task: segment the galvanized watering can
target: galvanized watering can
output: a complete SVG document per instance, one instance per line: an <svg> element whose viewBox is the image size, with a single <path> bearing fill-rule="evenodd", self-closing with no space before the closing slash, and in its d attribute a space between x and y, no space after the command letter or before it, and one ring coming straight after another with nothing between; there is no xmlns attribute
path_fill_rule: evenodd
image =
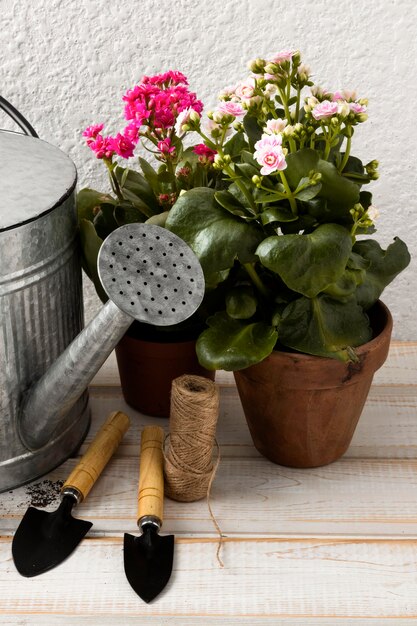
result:
<svg viewBox="0 0 417 626"><path fill-rule="evenodd" d="M201 267L188 246L173 234L157 226L130 224L117 229L106 240L101 249L98 269L104 287L110 299L83 331L82 285L75 205L76 168L63 152L38 138L30 124L6 101L0 97L0 105L22 129L24 134L0 130L0 380L0 491L15 487L46 473L69 457L80 445L88 429L90 417L86 387L135 318L156 325L171 325L189 317L200 304L205 289Z"/></svg>

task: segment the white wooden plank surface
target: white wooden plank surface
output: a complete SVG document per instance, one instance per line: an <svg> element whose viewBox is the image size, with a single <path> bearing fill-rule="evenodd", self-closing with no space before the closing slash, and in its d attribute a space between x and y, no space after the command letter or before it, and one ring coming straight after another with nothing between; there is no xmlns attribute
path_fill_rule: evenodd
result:
<svg viewBox="0 0 417 626"><path fill-rule="evenodd" d="M298 470L277 466L262 458L225 458L221 462L218 475L213 485L211 499L212 510L224 534L246 536L275 536L335 534L349 536L417 536L417 460L402 461L357 459L341 461L322 468ZM133 457L123 458L119 457L113 460L75 515L95 523L90 535L97 536L105 534L118 535L136 530L136 502L138 467L138 459ZM179 503L166 499L164 529L168 533L201 535L216 534L205 502ZM30 488L24 486L0 499L0 535L12 533L30 502ZM47 476L52 481L65 479L75 465L75 460L71 460ZM46 509L53 510L58 505L56 500Z"/></svg>
<svg viewBox="0 0 417 626"><path fill-rule="evenodd" d="M350 447L345 456L349 458L417 458L417 387L382 387L372 387ZM84 451L105 418L108 412L119 409L125 411L131 418L132 424L119 449L118 455L137 456L140 432L144 425L157 423L168 430L168 419L155 418L144 416L127 405L121 396L119 388L109 388L95 387L90 391L91 405L94 419L90 432L82 449ZM217 438L222 447L222 456L260 456L253 445L236 388L222 386Z"/></svg>
<svg viewBox="0 0 417 626"><path fill-rule="evenodd" d="M176 534L176 556L173 575L165 592L151 606L141 602L129 587L123 573L122 532L137 532L135 522L139 435L144 424L157 422L167 428L169 421L143 416L126 406L121 397L113 356L95 379L91 392L93 426L80 454L111 410L123 409L131 416L133 425L104 475L75 515L95 522L90 535L64 564L36 579L23 579L16 572L10 554L11 535L31 500L29 485L0 496L0 626L117 626L143 624L151 626L359 626L417 626L417 342L405 343L393 342L387 364L378 372L349 451L341 461L327 467L311 470L296 470L277 466L262 458L253 447L233 379L230 373L218 372L216 379L221 388L221 411L218 430L222 459L212 493L212 508L226 538L222 552L225 568L220 569L216 560L217 537L205 502L182 504L167 500L164 532ZM44 479L54 481L63 480L77 461L74 457ZM52 501L49 510L58 504Z"/></svg>
<svg viewBox="0 0 417 626"><path fill-rule="evenodd" d="M125 616L134 616L138 619L149 615L158 616L221 616L226 624L228 617L283 619L290 617L307 620L310 616L328 619L352 617L363 618L417 618L417 541L357 541L332 539L291 541L258 541L228 540L223 551L225 567L221 570L216 562L214 541L195 541L188 539L177 541L173 573L165 590L153 604L147 605L140 600L126 582L123 569L122 539L110 538L84 541L76 552L60 566L38 578L24 579L18 577L10 557L10 540L0 540L0 612L5 615L16 614L49 614L52 623L58 624L60 615L74 615L79 621L84 616L94 616L100 625L101 616L115 615L119 621Z"/></svg>

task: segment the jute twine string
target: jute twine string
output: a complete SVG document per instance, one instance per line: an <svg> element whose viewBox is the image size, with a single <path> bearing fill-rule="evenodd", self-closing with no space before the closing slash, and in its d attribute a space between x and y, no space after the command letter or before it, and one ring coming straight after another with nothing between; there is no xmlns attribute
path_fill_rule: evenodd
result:
<svg viewBox="0 0 417 626"><path fill-rule="evenodd" d="M219 536L219 542L217 552L217 558L221 567L225 566L220 557L223 536L219 526L213 514L210 503L210 491L220 460L220 452L215 436L219 410L219 395L217 387L214 382L203 377L191 375L185 375L177 378L173 381L171 391L170 428L165 456L164 472L165 476L165 494L170 498L177 501L188 502L196 501L206 497L211 518ZM213 464L213 447L217 446L217 458Z"/></svg>

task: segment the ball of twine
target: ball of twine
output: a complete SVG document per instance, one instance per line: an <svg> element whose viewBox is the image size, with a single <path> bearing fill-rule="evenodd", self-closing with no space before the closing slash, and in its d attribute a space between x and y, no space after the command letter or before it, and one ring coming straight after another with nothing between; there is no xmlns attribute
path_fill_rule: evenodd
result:
<svg viewBox="0 0 417 626"><path fill-rule="evenodd" d="M172 384L171 394L170 431L167 450L165 456L165 493L171 499L183 502L192 502L208 496L212 480L218 464L213 465L213 448L215 444L215 435L219 410L219 395L218 390L214 382L201 376L185 375L175 379Z"/></svg>

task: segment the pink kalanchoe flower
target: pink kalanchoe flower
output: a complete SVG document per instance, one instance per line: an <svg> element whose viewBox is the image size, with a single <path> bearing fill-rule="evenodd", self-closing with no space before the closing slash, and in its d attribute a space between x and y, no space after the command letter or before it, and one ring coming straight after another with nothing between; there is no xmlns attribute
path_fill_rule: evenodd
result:
<svg viewBox="0 0 417 626"><path fill-rule="evenodd" d="M91 141L93 141L98 137L96 136L100 133L104 126L104 124L95 124L97 125L92 125L88 127L83 131L82 136L86 137L86 141L88 145Z"/></svg>
<svg viewBox="0 0 417 626"><path fill-rule="evenodd" d="M364 105L362 105L357 102L350 102L349 105L351 111L356 114L366 113L367 109L368 108Z"/></svg>
<svg viewBox="0 0 417 626"><path fill-rule="evenodd" d="M147 125L154 131L166 130L173 127L180 112L189 108L201 113L203 106L202 102L197 99L196 94L188 90L186 77L179 72L170 71L165 73L152 76L144 76L139 84L132 89L127 91L123 99L126 103L125 110L126 119L135 121L139 127L143 124Z"/></svg>
<svg viewBox="0 0 417 626"><path fill-rule="evenodd" d="M282 51L278 53L273 57L272 62L278 64L282 63L284 61L290 61L294 55L296 51L287 49Z"/></svg>
<svg viewBox="0 0 417 626"><path fill-rule="evenodd" d="M239 98L244 101L249 99L253 97L255 93L255 85L256 87L255 79L250 76L247 80L238 84L235 90L235 95Z"/></svg>
<svg viewBox="0 0 417 626"><path fill-rule="evenodd" d="M126 136L118 133L116 137L112 138L112 145L115 152L120 156L124 158L129 158L133 156L134 148L134 143Z"/></svg>
<svg viewBox="0 0 417 626"><path fill-rule="evenodd" d="M196 154L200 156L199 161L205 163L214 161L214 158L218 151L212 149L205 145L206 144L201 143L194 146L193 151Z"/></svg>
<svg viewBox="0 0 417 626"><path fill-rule="evenodd" d="M123 135L129 139L134 145L136 145L139 139L139 134L140 126L136 121L132 121L128 126L126 126L123 132Z"/></svg>
<svg viewBox="0 0 417 626"><path fill-rule="evenodd" d="M254 146L256 151L262 150L268 147L282 146L282 138L281 134L263 134L260 140L257 141Z"/></svg>
<svg viewBox="0 0 417 626"><path fill-rule="evenodd" d="M332 102L328 100L325 100L316 105L312 111L312 115L316 120L320 120L325 119L337 114L339 105L338 102Z"/></svg>
<svg viewBox="0 0 417 626"><path fill-rule="evenodd" d="M95 139L89 142L88 145L92 151L96 153L96 158L103 159L101 158L111 159L115 152L114 145L114 141L112 137L104 137L100 134L98 134Z"/></svg>
<svg viewBox="0 0 417 626"><path fill-rule="evenodd" d="M157 143L158 150L164 155L167 156L172 156L175 154L175 150L176 150L174 145L172 145L171 140L170 138L165 138Z"/></svg>
<svg viewBox="0 0 417 626"><path fill-rule="evenodd" d="M141 84L150 84L154 85L161 86L167 83L171 86L174 85L180 85L178 84L188 85L188 81L184 74L178 71L170 70L164 73L151 76L143 76L141 80Z"/></svg>
<svg viewBox="0 0 417 626"><path fill-rule="evenodd" d="M341 100L345 100L346 101L351 102L355 101L356 97L356 91L350 90L338 90L334 92L333 97L332 96L333 101Z"/></svg>
<svg viewBox="0 0 417 626"><path fill-rule="evenodd" d="M280 135L263 135L261 139L255 145L255 149L254 156L258 163L262 166L260 172L263 175L267 175L277 171L284 170L287 166L284 153L281 145L282 139Z"/></svg>
<svg viewBox="0 0 417 626"><path fill-rule="evenodd" d="M218 108L223 113L236 117L240 117L245 115L246 113L245 109L238 103L230 101L226 101L221 103Z"/></svg>

